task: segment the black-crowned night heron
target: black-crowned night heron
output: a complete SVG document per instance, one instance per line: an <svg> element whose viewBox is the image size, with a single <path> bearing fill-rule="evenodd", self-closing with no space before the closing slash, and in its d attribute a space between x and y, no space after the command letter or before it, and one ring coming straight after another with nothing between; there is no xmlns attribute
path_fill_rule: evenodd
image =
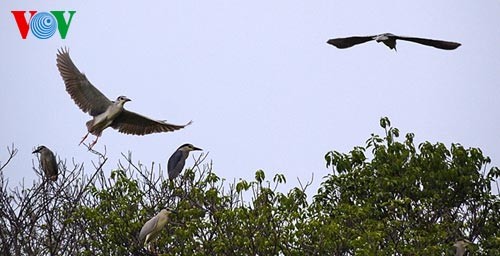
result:
<svg viewBox="0 0 500 256"><path fill-rule="evenodd" d="M328 40L327 43L335 46L341 49L352 47L352 46L374 40L377 42L382 42L391 49L396 50L396 39L403 40L413 42L437 48L447 50L451 50L455 49L461 45L460 43L438 40L429 39L413 37L399 36L389 33L385 33L380 35L368 36L357 36L342 38L337 38Z"/></svg>
<svg viewBox="0 0 500 256"><path fill-rule="evenodd" d="M168 222L169 216L171 213L175 213L176 212L170 209L162 209L158 214L146 222L141 229L141 230L139 234L139 241L146 247L148 243L152 242L154 240L158 237L166 223Z"/></svg>
<svg viewBox="0 0 500 256"><path fill-rule="evenodd" d="M46 176L48 178L52 181L56 181L58 176L58 165L55 156L51 150L46 147L42 145L32 152L33 154L38 153L40 153L40 165Z"/></svg>
<svg viewBox="0 0 500 256"><path fill-rule="evenodd" d="M124 104L131 100L124 96L119 96L116 101L111 101L95 87L90 82L83 73L81 73L72 61L67 49L59 49L57 56L57 66L62 77L67 91L81 110L93 116L93 119L86 123L88 132L81 141L80 144L85 140L90 133L97 137L95 141L89 145L89 149L95 144L101 135L104 129L111 127L122 133L137 135L143 135L162 132L169 132L181 129L192 123L190 122L184 125L176 125L167 123L164 121L154 120L147 117L124 109Z"/></svg>
<svg viewBox="0 0 500 256"><path fill-rule="evenodd" d="M454 247L456 247L456 251L455 256L461 256L465 255L467 245L472 243L469 240L465 239L460 239L454 243Z"/></svg>
<svg viewBox="0 0 500 256"><path fill-rule="evenodd" d="M185 161L189 155L189 152L192 151L202 150L203 149L199 148L196 147L191 144L183 144L175 151L169 159L167 164L169 179L172 180L176 178L180 174L184 167L185 163Z"/></svg>

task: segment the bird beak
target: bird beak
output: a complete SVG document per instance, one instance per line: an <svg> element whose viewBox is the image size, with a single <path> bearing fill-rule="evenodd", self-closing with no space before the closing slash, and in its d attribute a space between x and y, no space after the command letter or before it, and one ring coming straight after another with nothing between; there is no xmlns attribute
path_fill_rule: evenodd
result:
<svg viewBox="0 0 500 256"><path fill-rule="evenodd" d="M203 149L196 147L193 146L192 150L195 151L202 151Z"/></svg>
<svg viewBox="0 0 500 256"><path fill-rule="evenodd" d="M177 214L177 211L171 208L165 208L171 213Z"/></svg>
<svg viewBox="0 0 500 256"><path fill-rule="evenodd" d="M35 150L31 153L34 154L40 152L40 150L38 149Z"/></svg>
<svg viewBox="0 0 500 256"><path fill-rule="evenodd" d="M125 102L131 101L131 99L127 98L125 98Z"/></svg>

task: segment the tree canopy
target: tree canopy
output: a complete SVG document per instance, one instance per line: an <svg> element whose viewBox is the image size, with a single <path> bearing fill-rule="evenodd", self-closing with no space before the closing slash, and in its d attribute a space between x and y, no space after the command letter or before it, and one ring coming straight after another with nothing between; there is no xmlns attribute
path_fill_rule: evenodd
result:
<svg viewBox="0 0 500 256"><path fill-rule="evenodd" d="M269 179L263 170L257 170L253 181L237 180L230 182L216 175L205 153L195 159L193 167L187 169L174 181L169 181L165 171L154 165L149 168L133 162L131 154L123 155L125 161L109 172L104 170L107 156L95 151L98 162L89 173L82 164L59 162L60 176L56 183L46 179L36 164L33 168L41 177L30 186L23 183L12 188L3 172L17 151L11 146L7 159L0 167L0 254L5 255L454 255L453 243L459 239L471 240L466 250L475 255L500 255L500 198L498 194L499 168L487 166L492 161L478 148L467 148L457 143L447 146L442 143L425 142L414 145L414 134L408 133L401 139L398 128L392 127L388 118L382 118L380 122L384 134L372 134L363 146L357 146L347 153L333 151L325 153L325 162L331 173L322 178L318 191L309 193L310 182L285 191L279 186L286 182L285 174L277 174ZM144 223L166 206L176 210L150 252L139 243L138 235Z"/></svg>

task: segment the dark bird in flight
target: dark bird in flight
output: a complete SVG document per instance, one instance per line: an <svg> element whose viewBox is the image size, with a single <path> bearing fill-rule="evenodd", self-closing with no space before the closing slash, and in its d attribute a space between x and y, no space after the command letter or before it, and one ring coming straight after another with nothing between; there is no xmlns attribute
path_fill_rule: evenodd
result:
<svg viewBox="0 0 500 256"><path fill-rule="evenodd" d="M357 36L342 38L337 38L328 40L327 43L335 46L338 48L343 49L351 47L355 45L363 43L374 40L379 43L382 42L391 49L396 50L396 39L408 41L446 50L451 50L455 49L461 45L460 43L438 40L421 38L413 37L399 36L389 33L385 33L380 35L370 36Z"/></svg>
<svg viewBox="0 0 500 256"><path fill-rule="evenodd" d="M55 157L52 151L46 147L42 145L32 152L33 154L38 153L40 153L40 165L46 176L46 177L52 181L56 181L58 176L58 165Z"/></svg>
<svg viewBox="0 0 500 256"><path fill-rule="evenodd" d="M65 83L66 90L77 105L83 111L90 114L93 118L86 123L88 132L82 139L80 144L85 140L90 133L96 136L96 140L89 145L89 150L96 144L103 131L108 127L112 127L122 133L137 135L144 135L154 133L169 132L181 129L193 122L191 121L184 125L178 125L167 123L164 121L151 119L147 117L128 110L124 109L124 104L131 100L125 96L119 96L114 102L109 99L95 87L90 82L84 74L80 72L71 59L67 49L59 49L56 60L58 69Z"/></svg>

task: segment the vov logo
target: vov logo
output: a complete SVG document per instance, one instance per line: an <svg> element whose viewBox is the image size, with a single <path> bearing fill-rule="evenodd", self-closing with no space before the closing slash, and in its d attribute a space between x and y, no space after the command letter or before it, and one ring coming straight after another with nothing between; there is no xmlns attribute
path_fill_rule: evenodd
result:
<svg viewBox="0 0 500 256"><path fill-rule="evenodd" d="M26 39L30 29L34 36L40 39L46 39L52 37L58 29L61 39L65 39L70 25L73 17L76 11L66 11L69 13L69 17L67 21L65 20L64 15L65 11L55 11L45 12L29 11L30 16L28 22L25 15L27 11L11 11L14 17L21 35L22 39Z"/></svg>

